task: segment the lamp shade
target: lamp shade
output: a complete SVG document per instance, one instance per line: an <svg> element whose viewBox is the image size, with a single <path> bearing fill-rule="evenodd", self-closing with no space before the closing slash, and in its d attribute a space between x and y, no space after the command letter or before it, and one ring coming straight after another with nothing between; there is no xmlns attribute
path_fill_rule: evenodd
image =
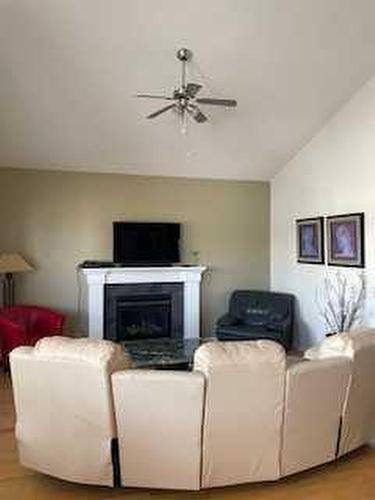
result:
<svg viewBox="0 0 375 500"><path fill-rule="evenodd" d="M16 253L2 253L0 256L0 273L4 274L8 273L25 272L30 271L33 269L23 258L20 254Z"/></svg>

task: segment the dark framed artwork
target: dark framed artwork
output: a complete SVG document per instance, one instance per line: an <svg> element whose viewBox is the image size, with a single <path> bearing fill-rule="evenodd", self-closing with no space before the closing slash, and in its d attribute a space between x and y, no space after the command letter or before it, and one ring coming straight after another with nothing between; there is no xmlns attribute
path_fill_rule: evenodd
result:
<svg viewBox="0 0 375 500"><path fill-rule="evenodd" d="M324 228L323 217L315 217L317 218L300 219L296 221L297 235L297 260L299 263L322 264L324 263Z"/></svg>
<svg viewBox="0 0 375 500"><path fill-rule="evenodd" d="M327 217L327 264L334 266L341 266L358 267L363 268L365 264L364 245L364 213L354 213L352 214L338 215Z"/></svg>

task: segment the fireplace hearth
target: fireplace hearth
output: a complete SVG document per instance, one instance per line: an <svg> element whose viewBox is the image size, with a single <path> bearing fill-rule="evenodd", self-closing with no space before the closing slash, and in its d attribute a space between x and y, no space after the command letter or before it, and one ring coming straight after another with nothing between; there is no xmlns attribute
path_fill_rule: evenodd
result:
<svg viewBox="0 0 375 500"><path fill-rule="evenodd" d="M115 341L173 338L183 338L183 285L179 283L153 283L151 284L125 284L105 285L105 292L104 338Z"/></svg>

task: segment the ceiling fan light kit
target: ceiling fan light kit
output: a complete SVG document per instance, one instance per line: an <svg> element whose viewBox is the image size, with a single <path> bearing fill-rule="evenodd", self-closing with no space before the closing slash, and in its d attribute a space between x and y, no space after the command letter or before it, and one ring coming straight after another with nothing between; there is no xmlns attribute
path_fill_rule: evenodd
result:
<svg viewBox="0 0 375 500"><path fill-rule="evenodd" d="M233 99L223 99L202 97L202 99L196 96L204 86L192 82L186 83L186 65L193 55L192 51L186 48L180 48L176 54L177 59L181 62L182 66L181 71L181 86L174 90L171 96L165 95L143 94L136 94L140 98L157 99L170 101L170 103L147 116L148 119L152 119L170 110L178 112L184 120L187 113L191 117L198 123L202 123L206 122L208 118L201 110L198 104L231 107L237 107L237 101Z"/></svg>

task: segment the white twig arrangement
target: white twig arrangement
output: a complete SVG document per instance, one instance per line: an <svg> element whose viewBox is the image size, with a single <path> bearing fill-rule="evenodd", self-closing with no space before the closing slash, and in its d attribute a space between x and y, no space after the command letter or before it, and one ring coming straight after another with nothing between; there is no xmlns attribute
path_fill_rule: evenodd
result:
<svg viewBox="0 0 375 500"><path fill-rule="evenodd" d="M322 286L317 289L316 299L319 313L323 320L327 329L327 333L338 333L346 331L360 325L363 315L366 298L366 278L364 272L346 272L338 271L334 273L327 273L324 278Z"/></svg>

